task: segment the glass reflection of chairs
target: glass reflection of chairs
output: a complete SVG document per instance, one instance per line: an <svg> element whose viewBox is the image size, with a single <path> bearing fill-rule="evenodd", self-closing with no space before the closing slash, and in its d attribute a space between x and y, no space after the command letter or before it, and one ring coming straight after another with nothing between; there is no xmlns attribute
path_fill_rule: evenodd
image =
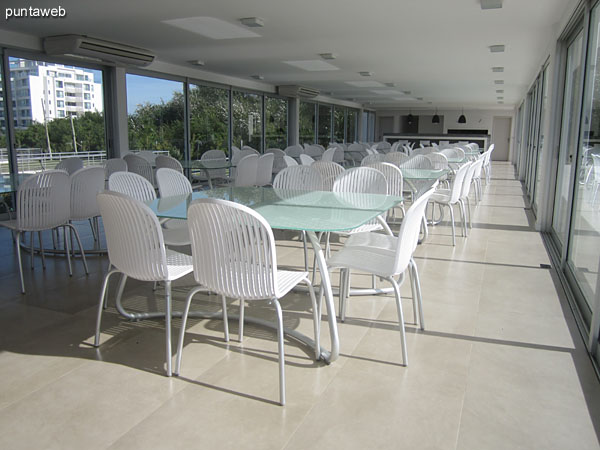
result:
<svg viewBox="0 0 600 450"><path fill-rule="evenodd" d="M279 384L280 404L285 405L284 333L282 312L279 300L302 281L308 286L312 303L315 339L315 356L318 357L320 349L318 308L312 285L306 272L298 272L278 270L277 264L275 240L271 228L264 218L254 211L242 205L222 200L210 199L200 199L191 203L188 212L188 218L192 244L192 255L195 281L200 285L188 293L179 340L176 373L180 374L185 329L192 299L197 292L207 289L221 296L223 307L223 319L227 321L226 297L240 299L240 341L243 335L244 303L251 301L268 301L274 305L277 319L277 333L279 364ZM228 328L225 326L225 339L228 340ZM206 264L207 258L211 260L212 264Z"/></svg>

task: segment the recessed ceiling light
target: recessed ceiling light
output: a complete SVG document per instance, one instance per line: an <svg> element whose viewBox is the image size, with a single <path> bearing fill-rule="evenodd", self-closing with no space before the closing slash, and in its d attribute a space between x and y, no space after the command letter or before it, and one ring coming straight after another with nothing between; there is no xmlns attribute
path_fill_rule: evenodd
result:
<svg viewBox="0 0 600 450"><path fill-rule="evenodd" d="M372 88L383 88L386 86L385 85L379 82L372 80L365 80L363 81L349 81L345 82L345 83L355 87Z"/></svg>
<svg viewBox="0 0 600 450"><path fill-rule="evenodd" d="M494 67L492 67L492 72L499 73L504 72L504 67L498 66Z"/></svg>
<svg viewBox="0 0 600 450"><path fill-rule="evenodd" d="M494 84L498 85L502 85L504 84L504 80L494 80Z"/></svg>
<svg viewBox="0 0 600 450"><path fill-rule="evenodd" d="M197 59L199 60L191 60L187 62L193 65L200 66L204 66L205 64L206 63L202 60Z"/></svg>
<svg viewBox="0 0 600 450"><path fill-rule="evenodd" d="M256 74L258 75L251 75L251 78L253 78L257 80L264 80L264 76L260 75Z"/></svg>
<svg viewBox="0 0 600 450"><path fill-rule="evenodd" d="M367 71L362 71L358 73L362 76L369 77L373 75L373 72Z"/></svg>
<svg viewBox="0 0 600 450"><path fill-rule="evenodd" d="M505 45L490 45L489 48L490 52L495 53L504 52L505 50Z"/></svg>
<svg viewBox="0 0 600 450"><path fill-rule="evenodd" d="M247 17L249 18L245 18L239 19L242 25L253 28L258 27L263 27L264 25L264 21L262 18L256 17Z"/></svg>
<svg viewBox="0 0 600 450"><path fill-rule="evenodd" d="M499 94L505 93L504 92L504 90L503 89L499 89L499 90L494 91Z"/></svg>
<svg viewBox="0 0 600 450"><path fill-rule="evenodd" d="M162 21L163 23L201 35L211 39L220 40L242 38L253 38L260 37L260 35L251 31L244 27L211 17L202 16L176 19Z"/></svg>
<svg viewBox="0 0 600 450"><path fill-rule="evenodd" d="M322 53L318 55L321 56L322 59L328 60L332 60L336 59L336 55L332 53Z"/></svg>
<svg viewBox="0 0 600 450"><path fill-rule="evenodd" d="M331 64L321 60L301 60L297 61L284 61L282 62L304 70L309 71L328 71L339 70L339 68Z"/></svg>
<svg viewBox="0 0 600 450"><path fill-rule="evenodd" d="M372 92L379 95L383 95L392 96L396 95L397 96L401 96L402 94L401 92L397 90L383 89L380 89L376 90L371 90L371 92Z"/></svg>
<svg viewBox="0 0 600 450"><path fill-rule="evenodd" d="M504 104L504 102L503 101L499 101L496 103L500 104Z"/></svg>
<svg viewBox="0 0 600 450"><path fill-rule="evenodd" d="M423 99L423 97L416 97L417 100L422 101Z"/></svg>
<svg viewBox="0 0 600 450"><path fill-rule="evenodd" d="M388 82L390 83L385 83L386 86L391 87L395 87L396 84L392 82Z"/></svg>
<svg viewBox="0 0 600 450"><path fill-rule="evenodd" d="M502 8L502 0L481 0L481 9L484 10L493 9L497 9Z"/></svg>
<svg viewBox="0 0 600 450"><path fill-rule="evenodd" d="M504 97L503 96L499 96L498 95L497 100L504 100Z"/></svg>
<svg viewBox="0 0 600 450"><path fill-rule="evenodd" d="M410 95L412 93L410 92L412 91L406 90L402 92L406 95Z"/></svg>

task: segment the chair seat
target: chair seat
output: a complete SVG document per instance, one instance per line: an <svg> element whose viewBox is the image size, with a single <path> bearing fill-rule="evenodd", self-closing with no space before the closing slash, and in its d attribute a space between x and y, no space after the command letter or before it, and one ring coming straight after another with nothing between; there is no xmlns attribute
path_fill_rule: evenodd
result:
<svg viewBox="0 0 600 450"><path fill-rule="evenodd" d="M449 203L450 201L451 195L451 191L447 189L439 189L431 195L431 201L437 202L440 203Z"/></svg>
<svg viewBox="0 0 600 450"><path fill-rule="evenodd" d="M10 219L12 220L0 221L0 226L2 226L8 228L12 230L17 230L17 221L14 219Z"/></svg>
<svg viewBox="0 0 600 450"><path fill-rule="evenodd" d="M344 236L350 235L350 236L358 233L362 233L375 231L382 230L383 226L379 223L368 223L351 230L345 231L333 232L336 234Z"/></svg>
<svg viewBox="0 0 600 450"><path fill-rule="evenodd" d="M396 252L397 249L398 237L380 233L364 232L354 234L349 237L345 244L346 247L365 247L376 248L392 252Z"/></svg>
<svg viewBox="0 0 600 450"><path fill-rule="evenodd" d="M341 268L346 268L377 275L383 277L388 277L398 275L391 270L394 266L395 258L395 252L391 252L384 248L356 246L346 246L327 259L327 264L330 269Z"/></svg>
<svg viewBox="0 0 600 450"><path fill-rule="evenodd" d="M166 253L168 274L168 281L172 281L182 277L192 272L193 268L192 257L189 255L174 251L170 249L166 249Z"/></svg>
<svg viewBox="0 0 600 450"><path fill-rule="evenodd" d="M189 245L191 241L190 240L189 231L187 227L178 227L176 228L163 228L163 237L165 245L170 246L182 246Z"/></svg>
<svg viewBox="0 0 600 450"><path fill-rule="evenodd" d="M278 295L283 296L289 292L300 282L308 277L308 272L290 271L282 270L278 270L277 275Z"/></svg>

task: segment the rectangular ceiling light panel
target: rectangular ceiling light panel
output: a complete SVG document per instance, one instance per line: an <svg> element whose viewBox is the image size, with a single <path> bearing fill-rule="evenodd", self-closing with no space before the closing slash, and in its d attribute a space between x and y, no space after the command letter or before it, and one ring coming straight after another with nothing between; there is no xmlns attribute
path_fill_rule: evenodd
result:
<svg viewBox="0 0 600 450"><path fill-rule="evenodd" d="M245 27L227 22L213 17L199 16L201 17L195 17L175 19L162 21L164 23L212 39L219 40L245 38L256 38L261 36Z"/></svg>
<svg viewBox="0 0 600 450"><path fill-rule="evenodd" d="M497 9L502 8L502 6L503 0L481 0L481 9L484 10L493 9Z"/></svg>
<svg viewBox="0 0 600 450"><path fill-rule="evenodd" d="M355 87L372 88L385 88L385 85L379 82L371 80L366 80L362 81L350 81L344 82L347 84Z"/></svg>
<svg viewBox="0 0 600 450"><path fill-rule="evenodd" d="M321 60L300 60L298 61L283 61L283 63L308 71L328 71L339 70L339 68L325 61Z"/></svg>
<svg viewBox="0 0 600 450"><path fill-rule="evenodd" d="M491 45L490 47L489 45L490 52L494 53L498 53L506 51L505 50L505 45Z"/></svg>

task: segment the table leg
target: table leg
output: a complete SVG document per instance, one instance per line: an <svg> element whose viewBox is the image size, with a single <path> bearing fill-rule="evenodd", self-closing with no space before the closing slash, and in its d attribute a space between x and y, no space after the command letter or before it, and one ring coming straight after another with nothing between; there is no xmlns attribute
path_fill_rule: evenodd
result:
<svg viewBox="0 0 600 450"><path fill-rule="evenodd" d="M329 328L330 332L331 346L330 354L321 353L321 358L330 363L336 360L339 355L339 338L337 326L335 309L333 299L332 287L326 262L319 240L314 231L307 231L306 233L313 247L321 276L321 288L324 294L328 317Z"/></svg>

